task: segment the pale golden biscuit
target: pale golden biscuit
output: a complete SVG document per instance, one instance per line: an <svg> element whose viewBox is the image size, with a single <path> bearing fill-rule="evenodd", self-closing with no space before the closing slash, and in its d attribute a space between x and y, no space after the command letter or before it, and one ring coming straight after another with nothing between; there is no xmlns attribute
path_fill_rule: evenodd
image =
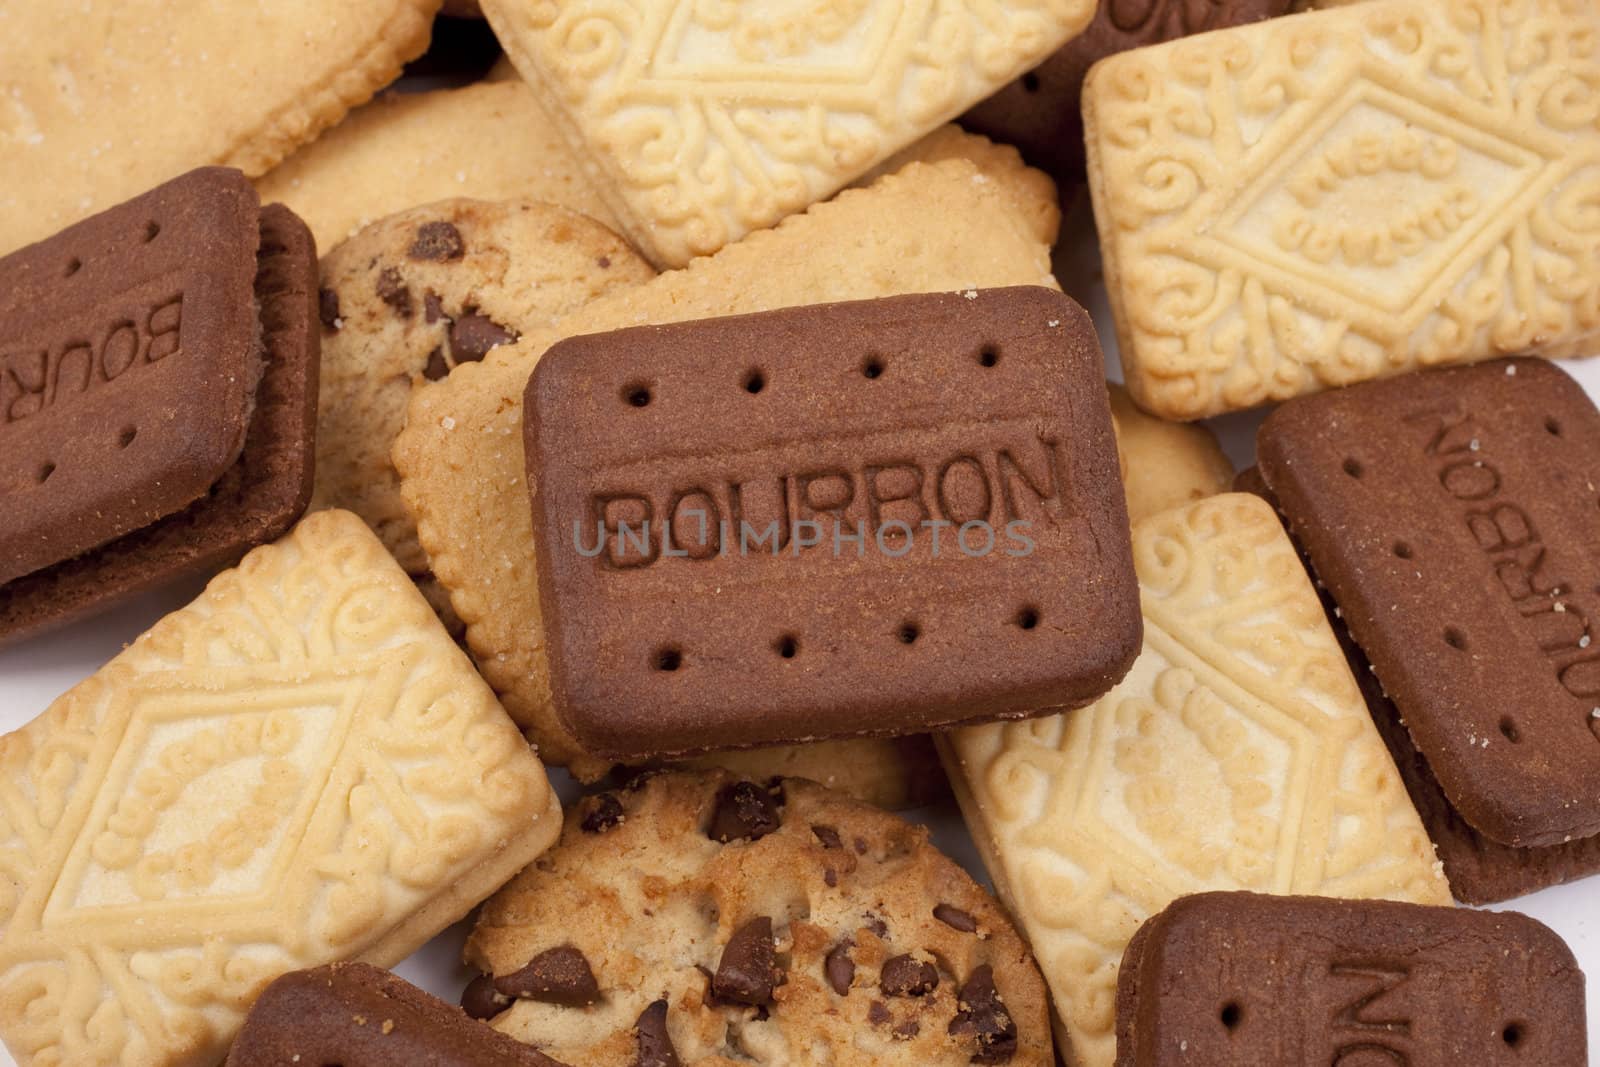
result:
<svg viewBox="0 0 1600 1067"><path fill-rule="evenodd" d="M365 525L347 512L311 515L277 544L258 548L23 729L1 738L6 820L0 846L6 876L0 883L0 1034L20 1067L215 1067L258 990L280 973L347 958L392 966L473 907L549 846L560 832L560 808L542 768L463 654Z"/></svg>
<svg viewBox="0 0 1600 1067"><path fill-rule="evenodd" d="M264 202L283 201L307 222L325 252L363 227L396 212L447 198L468 197L482 200L525 199L546 201L584 214L615 230L614 221L580 164L525 85L516 81L420 93L386 93L344 119L255 182Z"/></svg>
<svg viewBox="0 0 1600 1067"><path fill-rule="evenodd" d="M271 3L220 4L210 0L91 0L69 2L0 3L0 255L202 164L233 165L252 177L263 173L397 76L404 62L425 51L438 0L275 0Z"/></svg>
<svg viewBox="0 0 1600 1067"><path fill-rule="evenodd" d="M486 903L465 949L468 962L498 979L500 998L482 1002L495 1027L572 1067L681 1063L687 1067L727 1067L731 1064L962 1067L975 1062L1050 1067L1055 1063L1045 985L1029 950L997 902L928 841L927 830L800 778L756 783L729 775L672 773L581 800L569 812L560 843ZM675 1059L641 1057L636 1022L651 1004L658 1002ZM562 982L554 998L516 976L545 973L552 949L568 962L562 973L592 976L593 983Z"/></svg>
<svg viewBox="0 0 1600 1067"><path fill-rule="evenodd" d="M637 286L655 274L618 236L592 220L549 204L523 200L502 202L456 199L411 209L371 225L327 254L321 263L322 363L313 508L336 507L351 510L366 520L409 574L422 576L430 569L402 500L389 452L402 426L412 383L439 379L461 363L481 358L496 345L513 343L523 333L546 329L562 317L603 294Z"/></svg>
<svg viewBox="0 0 1600 1067"><path fill-rule="evenodd" d="M954 124L945 124L888 158L852 184L865 187L883 176L897 172L912 162L935 163L951 159L966 159L979 168L981 181L998 181L1002 192L1011 197L1017 210L1031 219L1038 239L1048 246L1054 246L1059 236L1062 214L1054 181L1042 171L1027 166L1014 146L994 142L981 135L971 133Z"/></svg>
<svg viewBox="0 0 1600 1067"><path fill-rule="evenodd" d="M897 294L1020 284L1054 285L1033 212L1019 212L1014 198L965 159L913 165L865 189L847 191L770 231L761 231L690 268L661 275L641 288L596 300L550 330L525 333L516 345L495 349L483 362L460 367L445 380L413 389L407 421L392 453L406 506L416 519L419 539L467 631L467 642L482 672L547 759L591 777L607 767L582 753L557 718L550 699L522 443L522 396L533 366L544 350L562 337L654 322L669 322L806 304Z"/></svg>
<svg viewBox="0 0 1600 1067"><path fill-rule="evenodd" d="M1134 404L1122 384L1108 383L1120 464L1130 521L1135 523L1148 516L1227 491L1233 483L1234 468L1222 450L1214 433L1206 426L1169 422L1144 413Z"/></svg>
<svg viewBox="0 0 1600 1067"><path fill-rule="evenodd" d="M1164 417L1191 419L1427 366L1474 361L1509 353L1565 353L1600 327L1600 106L1600 7L1591 0L1373 0L1332 10L1282 18L1118 55L1093 67L1084 91L1090 182L1128 387L1143 408Z"/></svg>
<svg viewBox="0 0 1600 1067"><path fill-rule="evenodd" d="M1145 650L1125 680L1097 704L1069 715L956 731L939 739L964 814L997 886L1038 956L1057 1009L1058 1038L1082 1067L1110 1067L1116 1054L1113 1027L1117 969L1124 947L1142 921L1182 894L1220 889L1449 903L1450 895L1432 848L1371 719L1309 579L1272 509L1257 497L1229 493L1151 517L1134 526L1134 547L1146 624Z"/></svg>
<svg viewBox="0 0 1600 1067"><path fill-rule="evenodd" d="M829 5L704 4L688 0L581 0L560 4L520 0L488 0L482 6L508 54L575 150L599 169L598 186L631 242L658 266L681 266L833 194L869 169L1018 76L1083 30L1094 14L1095 0L1001 0L979 7L907 5L896 0L853 0Z"/></svg>

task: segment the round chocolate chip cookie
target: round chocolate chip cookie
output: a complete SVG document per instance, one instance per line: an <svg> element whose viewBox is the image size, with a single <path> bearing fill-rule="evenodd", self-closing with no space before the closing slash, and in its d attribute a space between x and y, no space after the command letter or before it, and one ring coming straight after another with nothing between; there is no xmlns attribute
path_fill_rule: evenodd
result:
<svg viewBox="0 0 1600 1067"><path fill-rule="evenodd" d="M322 362L313 507L342 507L365 518L412 577L426 578L428 562L400 496L399 479L390 462L390 449L403 424L413 381L440 379L462 363L480 360L493 348L515 342L523 332L540 329L599 295L646 281L654 273L621 239L597 222L555 206L534 201L491 202L457 199L408 210L371 224L326 254L321 265ZM437 609L445 608L445 598L426 580L420 583ZM522 449L520 438L506 445Z"/></svg>
<svg viewBox="0 0 1600 1067"><path fill-rule="evenodd" d="M465 990L464 1008L568 1067L766 1064L1046 1065L1054 1062L1044 983L1032 956L996 902L927 841L927 830L801 778L760 784L723 772L643 776L628 787L582 799L569 810L561 841L486 903L466 948L467 960L484 973Z"/></svg>

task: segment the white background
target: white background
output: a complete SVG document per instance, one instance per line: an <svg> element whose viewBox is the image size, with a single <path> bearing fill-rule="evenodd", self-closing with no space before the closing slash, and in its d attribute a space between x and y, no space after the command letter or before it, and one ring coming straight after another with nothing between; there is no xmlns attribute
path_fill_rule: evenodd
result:
<svg viewBox="0 0 1600 1067"><path fill-rule="evenodd" d="M15 729L41 713L55 697L94 671L145 628L198 593L204 583L196 580L144 598L86 623L0 651L0 732ZM1099 326L1111 376L1121 378L1115 355L1115 341L1098 274L1098 259L1086 203L1078 202L1069 213L1057 258L1056 271L1065 289L1089 308ZM1562 934L1589 974L1600 974L1600 931L1593 919L1592 895L1600 891L1600 879L1554 888L1502 905L1534 916ZM458 961L466 924L459 924L431 942L398 969L402 974L453 1002L471 975ZM954 806L950 804L907 814L932 826L936 842L987 884L987 880ZM1245 413L1211 422L1236 466L1247 466L1253 459L1253 437L1260 413ZM1600 361L1563 363L1593 397L1600 398ZM1600 1024L1593 995L1588 1006L1591 1056L1600 1063ZM565 800L577 795L563 772L553 774ZM15 1067L12 1058L0 1049L0 1067Z"/></svg>

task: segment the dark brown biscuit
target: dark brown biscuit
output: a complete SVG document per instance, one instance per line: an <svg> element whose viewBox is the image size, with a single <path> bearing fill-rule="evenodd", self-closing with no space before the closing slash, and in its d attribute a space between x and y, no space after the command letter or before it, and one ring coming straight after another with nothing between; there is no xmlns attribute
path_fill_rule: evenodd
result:
<svg viewBox="0 0 1600 1067"><path fill-rule="evenodd" d="M1584 977L1568 947L1551 930L1527 916L1385 902L1209 892L1182 898L1145 923L1125 951L1117 988L1117 1067L1249 1065L1260 1067L1299 1065L1445 1067L1538 1064L1542 1067L1573 1067L1587 1063Z"/></svg>
<svg viewBox="0 0 1600 1067"><path fill-rule="evenodd" d="M1288 402L1268 417L1257 436L1260 471L1301 544L1456 810L1479 832L1504 844L1525 846L1561 843L1600 832L1600 653L1591 619L1600 621L1600 556L1593 551L1600 525L1600 415L1578 385L1548 361L1517 359L1404 376Z"/></svg>
<svg viewBox="0 0 1600 1067"><path fill-rule="evenodd" d="M262 359L252 299L259 207L252 185L236 170L206 168L189 173L0 260L0 566L1 584L83 553L182 509L204 495L241 453Z"/></svg>
<svg viewBox="0 0 1600 1067"><path fill-rule="evenodd" d="M1121 51L1287 14L1294 0L1103 0L1090 27L1039 66L968 111L957 122L997 142L1015 145L1029 163L1049 173L1064 187L1083 181L1085 150L1080 98L1082 85L1090 67L1099 60Z"/></svg>
<svg viewBox="0 0 1600 1067"><path fill-rule="evenodd" d="M577 338L558 344L540 360L526 395L529 478L555 707L586 750L612 757L645 757L845 736L901 734L1082 706L1120 680L1138 651L1142 628L1100 354L1090 319L1070 298L1044 288L1014 288L825 305Z"/></svg>
<svg viewBox="0 0 1600 1067"><path fill-rule="evenodd" d="M284 975L270 983L250 1011L226 1061L226 1067L286 1067L329 1064L356 1067L562 1067L556 1061L478 1021L393 974L364 963L339 963Z"/></svg>
<svg viewBox="0 0 1600 1067"><path fill-rule="evenodd" d="M259 311L259 324L249 328L265 352L265 365L252 399L251 417L242 452L200 498L186 508L84 554L0 586L0 645L68 623L184 574L230 564L251 547L271 541L286 531L306 508L311 488L320 337L317 325L316 251L308 228L284 206L272 204L259 212L259 245L253 257L253 299L246 297L244 308Z"/></svg>
<svg viewBox="0 0 1600 1067"><path fill-rule="evenodd" d="M1324 588L1320 591L1331 627L1348 657L1352 672L1434 847L1456 901L1479 906L1511 899L1545 888L1600 873L1600 835L1555 845L1521 848L1499 844L1478 833L1456 812L1413 743L1397 708L1384 692L1366 658L1350 636L1337 608ZM1276 501L1255 466L1239 472L1234 481L1234 491L1254 493L1276 506Z"/></svg>

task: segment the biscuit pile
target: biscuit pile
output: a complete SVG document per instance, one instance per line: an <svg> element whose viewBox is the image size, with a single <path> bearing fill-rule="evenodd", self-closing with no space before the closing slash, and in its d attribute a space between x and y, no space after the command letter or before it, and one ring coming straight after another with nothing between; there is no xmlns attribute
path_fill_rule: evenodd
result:
<svg viewBox="0 0 1600 1067"><path fill-rule="evenodd" d="M1466 911L1600 872L1600 409L1555 362L1600 346L1600 8L1591 0L1002 0L987 3L442 0L92 0L0 5L0 646L63 647L91 616L189 576L209 585L0 742L0 1038L18 1067L687 1067L691 1065L1583 1065L1585 977L1561 938L1525 915ZM475 910L456 1007L388 971ZM960 808L984 885L894 808ZM1203 419L1269 405L1252 466L1236 474ZM1102 339L1118 353L1126 386L1107 382Z"/></svg>

